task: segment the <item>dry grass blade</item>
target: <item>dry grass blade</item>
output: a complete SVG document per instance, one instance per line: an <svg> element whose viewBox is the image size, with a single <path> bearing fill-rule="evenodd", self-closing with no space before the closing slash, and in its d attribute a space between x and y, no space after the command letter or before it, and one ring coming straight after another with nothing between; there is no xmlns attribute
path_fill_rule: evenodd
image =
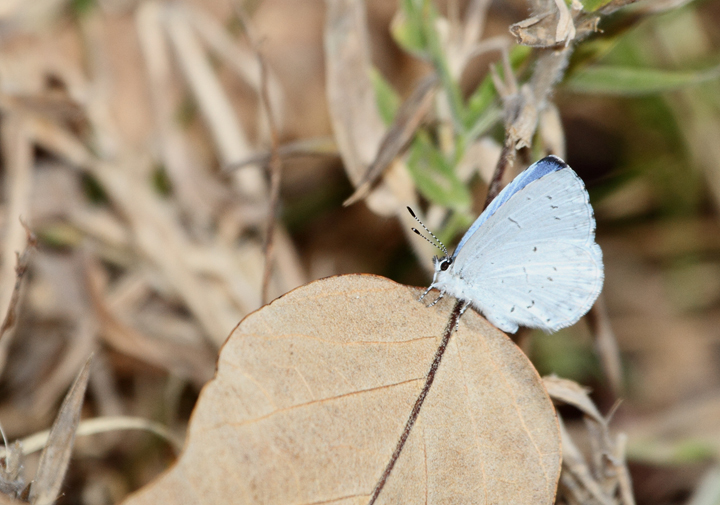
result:
<svg viewBox="0 0 720 505"><path fill-rule="evenodd" d="M86 362L66 396L61 406L48 438L48 443L41 455L37 472L30 491L30 502L34 505L46 505L54 502L60 490L68 465L74 442L77 427L80 420L80 416L90 372L91 356Z"/></svg>
<svg viewBox="0 0 720 505"><path fill-rule="evenodd" d="M257 57L254 50L249 50L241 46L234 41L223 24L200 8L194 8L190 7L192 11L191 21L198 32L211 51L239 76L254 88L259 96L262 92L264 78L266 82L267 92L273 115L273 120L276 124L278 130L282 130L284 121L285 93L279 80L270 67L265 70L266 76L262 76L263 71L258 64ZM264 118L259 118L261 122Z"/></svg>
<svg viewBox="0 0 720 505"><path fill-rule="evenodd" d="M302 139L286 143L282 145L277 149L282 159L306 157L314 157L337 156L339 155L336 143L332 137L315 137L317 138ZM224 167L224 171L230 171L242 168L245 166L255 164L266 165L270 162L271 152L267 151L255 154L228 166Z"/></svg>
<svg viewBox="0 0 720 505"><path fill-rule="evenodd" d="M344 202L344 206L349 206L367 196L371 188L395 158L401 154L413 137L416 131L429 112L431 108L439 80L436 74L431 74L420 81L399 110L392 125L384 136L374 160L358 183L356 191Z"/></svg>
<svg viewBox="0 0 720 505"><path fill-rule="evenodd" d="M231 102L201 45L189 19L193 13L176 4L167 6L165 10L165 18L167 31L184 76L196 99L211 132L223 165L228 165L247 157L250 151L250 146L241 124L236 116ZM258 167L249 167L237 174L241 190L245 195L262 200L267 192L266 183Z"/></svg>
<svg viewBox="0 0 720 505"><path fill-rule="evenodd" d="M182 447L182 440L164 425L144 418L121 416L91 418L80 422L75 433L76 437L86 436L123 430L143 430L157 435L171 444L174 450L179 451ZM47 445L51 431L43 431L26 437L19 442L22 449L19 453L27 455L42 449ZM0 450L0 457L6 457L8 450Z"/></svg>
<svg viewBox="0 0 720 505"><path fill-rule="evenodd" d="M202 225L206 224L215 210L213 207L230 198L229 194L223 194L222 188L218 188L207 174L197 170L190 148L188 140L175 116L176 112L172 93L174 77L171 64L171 56L162 25L162 8L157 2L146 2L139 7L136 14L136 24L140 46L143 52L151 95L154 114L158 132L162 161L172 182L174 190L179 202L185 209L186 215L196 222Z"/></svg>
<svg viewBox="0 0 720 505"><path fill-rule="evenodd" d="M366 503L389 459L423 385L454 301L446 299L429 309L416 300L419 290L370 275L349 275L323 279L294 290L244 319L222 348L216 377L204 389L193 414L184 453L170 471L126 501L126 505L166 503L220 504ZM466 312L451 340L424 406L377 503L475 503L552 504L559 474L559 436L556 416L540 380L528 359L509 339L473 311Z"/></svg>

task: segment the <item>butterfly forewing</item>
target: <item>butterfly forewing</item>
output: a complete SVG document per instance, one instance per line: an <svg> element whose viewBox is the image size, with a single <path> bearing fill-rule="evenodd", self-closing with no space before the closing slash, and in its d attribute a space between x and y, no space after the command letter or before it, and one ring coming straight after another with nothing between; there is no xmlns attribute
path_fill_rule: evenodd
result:
<svg viewBox="0 0 720 505"><path fill-rule="evenodd" d="M518 325L540 328L551 331L573 324L589 310L600 292L603 281L602 254L594 239L595 223L583 183L570 168L565 165L561 169L544 174L515 192L470 236L465 239L455 255L454 269L461 282L467 284L468 300L492 322L507 331L515 331Z"/></svg>

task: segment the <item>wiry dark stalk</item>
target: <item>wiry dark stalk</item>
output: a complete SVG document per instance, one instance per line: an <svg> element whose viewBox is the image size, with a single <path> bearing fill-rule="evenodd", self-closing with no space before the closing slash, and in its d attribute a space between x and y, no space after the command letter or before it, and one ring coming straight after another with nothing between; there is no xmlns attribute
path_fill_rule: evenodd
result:
<svg viewBox="0 0 720 505"><path fill-rule="evenodd" d="M449 343L450 338L458 323L461 312L465 304L461 301L457 301L454 307L449 320L444 330L441 342L436 352L429 371L426 378L425 383L415 403L394 451L386 467L376 485L374 489L368 505L374 504L386 483L389 476L399 457L415 423L419 415L422 406L434 381L438 368Z"/></svg>

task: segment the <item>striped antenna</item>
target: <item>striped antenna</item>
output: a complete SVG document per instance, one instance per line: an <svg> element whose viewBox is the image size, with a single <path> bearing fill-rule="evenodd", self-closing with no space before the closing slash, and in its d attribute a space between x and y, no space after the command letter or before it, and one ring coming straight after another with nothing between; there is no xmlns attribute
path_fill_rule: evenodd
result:
<svg viewBox="0 0 720 505"><path fill-rule="evenodd" d="M412 228L413 233L414 232L436 247L444 252L445 256L449 256L448 252L445 246L422 222L415 214L412 209L408 205L407 209L411 215L423 228L437 243L432 242L432 241L420 233L416 228Z"/></svg>

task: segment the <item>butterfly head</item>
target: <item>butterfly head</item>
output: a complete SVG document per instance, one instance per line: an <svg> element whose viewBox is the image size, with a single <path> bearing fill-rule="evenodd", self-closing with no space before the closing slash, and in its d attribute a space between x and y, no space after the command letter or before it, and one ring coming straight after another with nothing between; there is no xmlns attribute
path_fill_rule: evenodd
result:
<svg viewBox="0 0 720 505"><path fill-rule="evenodd" d="M435 256L433 259L436 273L439 272L445 272L450 268L453 263L452 257L445 255L447 256L439 257Z"/></svg>
<svg viewBox="0 0 720 505"><path fill-rule="evenodd" d="M434 287L439 287L448 283L452 277L454 269L453 266L453 258L448 255L441 257L435 256L433 259L435 272L434 273L432 285Z"/></svg>

